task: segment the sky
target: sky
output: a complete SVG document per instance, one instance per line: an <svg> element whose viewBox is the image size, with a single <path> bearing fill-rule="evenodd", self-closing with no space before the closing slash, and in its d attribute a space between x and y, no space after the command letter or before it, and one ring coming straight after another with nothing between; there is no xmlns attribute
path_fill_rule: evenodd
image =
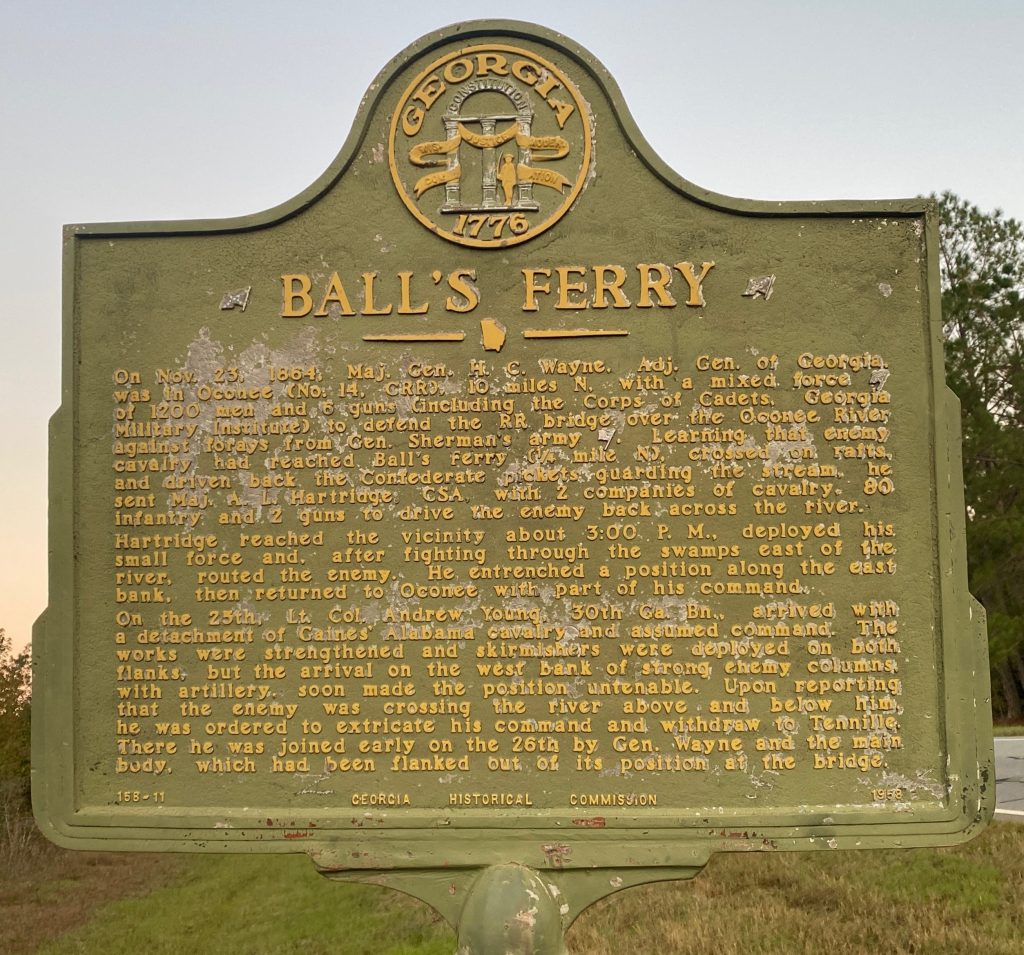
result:
<svg viewBox="0 0 1024 955"><path fill-rule="evenodd" d="M195 2L183 0L78 3L0 1L0 428L0 625L19 648L47 603L47 420L61 403L61 228L64 223L230 217L267 209L302 191L330 164L348 134L360 99L385 63L422 35L460 20L512 16L562 32L589 50L616 78L630 110L655 152L686 179L714 192L755 199L900 198L950 189L979 206L1024 219L1024 88L1019 63L1024 7L1020 0L892 0L657 2L540 2L519 0L512 8L437 0L429 2Z"/></svg>

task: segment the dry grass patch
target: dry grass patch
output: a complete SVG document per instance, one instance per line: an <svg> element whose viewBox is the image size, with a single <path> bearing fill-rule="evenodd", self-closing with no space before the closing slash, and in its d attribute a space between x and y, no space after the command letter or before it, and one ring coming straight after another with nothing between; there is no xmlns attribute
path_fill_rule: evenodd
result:
<svg viewBox="0 0 1024 955"><path fill-rule="evenodd" d="M575 955L617 955L633 946L662 955L696 955L712 951L719 955L790 955L824 951L834 955L865 955L882 951L895 955L938 953L945 955L1020 955L1024 947L1024 827L995 823L981 837L965 846L946 850L719 855L693 882L658 884L629 890L600 902L582 915L569 933L569 951Z"/></svg>
<svg viewBox="0 0 1024 955"><path fill-rule="evenodd" d="M0 798L0 952L21 955L35 952L44 944L89 921L98 908L115 899L142 894L178 878L183 868L180 859L158 854L120 854L63 850L53 845L39 833L19 794L11 792Z"/></svg>
<svg viewBox="0 0 1024 955"><path fill-rule="evenodd" d="M100 907L111 901L129 896L143 894L178 877L181 867L180 861L172 857L154 854L121 854L68 851L54 847L40 853L35 866L23 868L18 874L0 874L0 951L14 955L33 953L48 942L89 921Z"/></svg>

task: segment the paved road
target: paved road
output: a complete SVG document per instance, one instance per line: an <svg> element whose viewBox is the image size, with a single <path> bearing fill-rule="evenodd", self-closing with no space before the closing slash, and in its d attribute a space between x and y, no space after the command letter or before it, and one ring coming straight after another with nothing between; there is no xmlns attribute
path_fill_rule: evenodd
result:
<svg viewBox="0 0 1024 955"><path fill-rule="evenodd" d="M1024 737L997 737L995 741L995 756L997 792L996 818L1016 821L1024 823Z"/></svg>

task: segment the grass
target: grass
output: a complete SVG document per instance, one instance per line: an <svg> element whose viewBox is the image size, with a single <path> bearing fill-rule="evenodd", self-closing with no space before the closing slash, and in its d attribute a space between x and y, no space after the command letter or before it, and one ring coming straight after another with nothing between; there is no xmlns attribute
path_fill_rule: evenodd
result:
<svg viewBox="0 0 1024 955"><path fill-rule="evenodd" d="M317 874L306 857L216 856L187 858L187 872L181 880L140 897L124 899L101 907L89 924L38 949L41 955L69 955L73 953L103 953L107 955L181 955L184 941L188 952L224 955L366 955L371 952L392 955L452 955L455 937L429 907L370 886L332 884Z"/></svg>
<svg viewBox="0 0 1024 955"><path fill-rule="evenodd" d="M833 955L937 953L941 955L1020 955L1024 928L1024 827L997 823L968 845L947 850L719 855L693 882L657 884L624 891L591 907L570 930L567 941L571 955L616 955L632 948L672 955L714 951L718 955L788 955L825 951ZM16 873L5 864L0 844L0 951L19 955L121 955L187 953L227 955L368 955L452 955L456 937L430 909L404 896L378 888L328 882L302 857L254 856L183 856L67 852L41 844Z"/></svg>
<svg viewBox="0 0 1024 955"><path fill-rule="evenodd" d="M996 725L994 728L994 734L996 737L1005 736L1024 736L1024 726L1016 725Z"/></svg>
<svg viewBox="0 0 1024 955"><path fill-rule="evenodd" d="M86 923L109 901L131 895L148 893L157 887L180 878L184 870L182 860L148 854L124 854L64 851L51 844L40 835L27 811L26 797L20 788L5 783L0 785L0 952L16 954L33 952L40 946Z"/></svg>
<svg viewBox="0 0 1024 955"><path fill-rule="evenodd" d="M648 885L607 899L588 910L570 932L570 951L576 955L611 955L632 947L676 955L714 951L718 955L789 955L824 951L834 955L938 953L945 955L1019 955L1024 948L1024 827L995 823L975 841L957 849L717 856L693 883Z"/></svg>

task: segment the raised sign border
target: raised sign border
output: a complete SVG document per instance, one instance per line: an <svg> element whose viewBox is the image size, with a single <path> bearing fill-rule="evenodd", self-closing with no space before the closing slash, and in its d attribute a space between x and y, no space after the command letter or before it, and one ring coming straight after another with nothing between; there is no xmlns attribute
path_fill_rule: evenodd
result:
<svg viewBox="0 0 1024 955"><path fill-rule="evenodd" d="M714 852L759 849L871 848L946 845L970 839L989 820L995 804L984 611L966 592L964 503L960 475L959 404L945 386L942 373L937 211L929 200L781 203L733 199L694 186L665 166L642 137L609 73L573 41L544 28L518 22L490 21L455 25L429 35L411 45L382 70L362 102L351 132L336 159L316 182L293 199L259 214L222 220L93 224L67 226L64 237L62 406L50 423L50 603L34 629L36 687L33 718L33 798L37 822L50 839L63 846L96 849L307 852L325 869L357 870L368 876L388 870L477 867L514 861L545 870L637 867L633 884L696 869ZM344 174L363 144L370 114L407 63L457 39L470 42L479 37L528 39L553 48L588 70L613 105L621 131L650 171L670 187L697 203L745 217L908 218L920 220L929 262L927 296L930 325L932 428L939 545L945 726L951 788L944 809L912 812L900 807L843 812L841 807L809 806L796 811L688 813L646 810L607 816L607 828L572 826L568 812L535 812L525 827L519 810L410 813L400 822L346 808L299 817L291 809L226 807L186 817L151 808L109 810L76 804L73 743L76 721L83 718L73 671L76 634L76 514L78 479L75 454L78 330L75 312L75 285L80 243L117 237L172 236L247 232L282 222L314 203Z"/></svg>

